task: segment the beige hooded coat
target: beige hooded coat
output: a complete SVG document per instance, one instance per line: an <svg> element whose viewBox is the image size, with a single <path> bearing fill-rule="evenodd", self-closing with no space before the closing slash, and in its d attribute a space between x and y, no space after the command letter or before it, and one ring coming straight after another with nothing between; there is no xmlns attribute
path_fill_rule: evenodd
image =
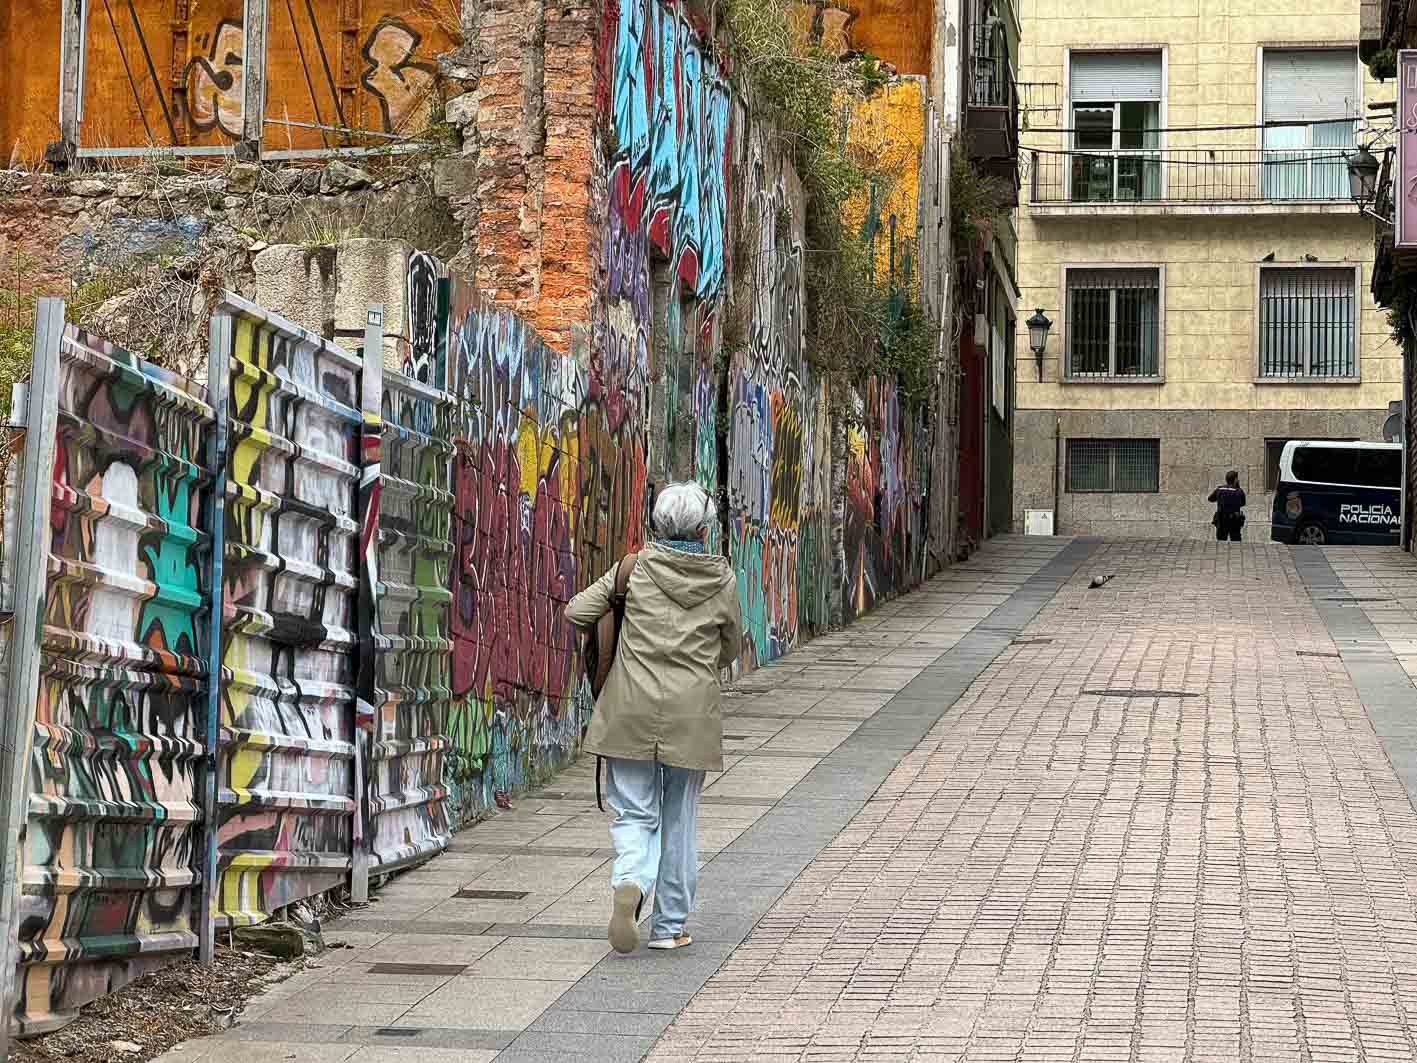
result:
<svg viewBox="0 0 1417 1063"><path fill-rule="evenodd" d="M722 728L720 710L719 672L737 660L741 639L741 623L735 578L725 557L691 554L650 543L640 554L629 582L624 616L616 656L596 704L583 749L600 755L627 759L656 760L670 767L722 771ZM590 627L609 607L616 572L615 568L567 603L566 618L580 628Z"/></svg>

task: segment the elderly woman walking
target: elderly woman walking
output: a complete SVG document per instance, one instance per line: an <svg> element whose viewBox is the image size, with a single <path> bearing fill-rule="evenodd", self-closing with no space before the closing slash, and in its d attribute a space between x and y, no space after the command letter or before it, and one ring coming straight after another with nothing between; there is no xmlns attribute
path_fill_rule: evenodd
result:
<svg viewBox="0 0 1417 1063"><path fill-rule="evenodd" d="M697 875L696 821L699 797L706 771L722 771L722 729L719 702L719 673L736 659L740 648L741 623L735 578L725 558L707 554L708 531L716 519L716 507L707 491L693 482L668 485L655 499L652 522L658 538L638 555L628 582L623 622L615 658L597 702L583 748L606 758L607 796L615 816L610 832L616 854L611 875L613 908L607 937L617 952L628 953L639 947L638 916L645 897L654 891L649 949L677 949L692 943L685 926L692 907ZM618 565L568 603L564 615L578 627L591 627L610 607Z"/></svg>

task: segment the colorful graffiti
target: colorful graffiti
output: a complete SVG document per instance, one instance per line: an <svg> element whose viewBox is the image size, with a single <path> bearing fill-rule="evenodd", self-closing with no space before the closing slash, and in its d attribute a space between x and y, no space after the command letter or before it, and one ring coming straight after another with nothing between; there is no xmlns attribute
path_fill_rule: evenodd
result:
<svg viewBox="0 0 1417 1063"><path fill-rule="evenodd" d="M346 881L353 847L355 598L357 589L355 497L359 473L357 447L361 423L358 359L318 337L229 296L234 312L234 338L228 373L230 440L227 467L218 803L219 911L223 925L261 922L278 908Z"/></svg>
<svg viewBox="0 0 1417 1063"><path fill-rule="evenodd" d="M928 454L928 438L920 421L901 401L896 386L873 377L865 382L864 395L857 393L857 416L847 428L846 485L843 534L845 561L842 592L844 618L849 621L871 610L879 601L917 584L923 578L924 520L922 497L926 471L918 466L915 456Z"/></svg>
<svg viewBox="0 0 1417 1063"><path fill-rule="evenodd" d="M452 559L450 568L452 667L451 751L446 765L456 816L465 820L574 757L589 703L578 670L576 635L561 611L589 574L600 575L622 551L642 543L645 453L643 377L608 358L602 375L547 347L533 330L513 314L483 306L461 282L452 281L445 342L462 413L453 468Z"/></svg>
<svg viewBox="0 0 1417 1063"><path fill-rule="evenodd" d="M205 501L212 479L204 448L214 416L202 389L72 325L63 338L40 678L31 749L29 818L22 837L25 885L20 905L18 1022L21 1034L39 1033L69 1021L81 1005L185 954L198 943L193 921L200 812L199 772L204 752L209 529L203 526Z"/></svg>
<svg viewBox="0 0 1417 1063"><path fill-rule="evenodd" d="M742 667L749 668L775 660L793 647L805 633L826 624L827 555L819 541L828 486L820 479L818 456L828 454L823 391L803 354L803 202L800 186L786 161L757 134L749 138L744 171L745 215L752 219L747 345L735 355L729 369L731 416L727 494L730 513L730 550L738 581L745 633Z"/></svg>
<svg viewBox="0 0 1417 1063"><path fill-rule="evenodd" d="M255 78L263 85L260 129L263 151L308 150L386 143L389 137L415 136L426 128L448 83L438 74L437 59L454 45L441 14L427 5L350 4L327 0L264 4L265 42L253 57L246 44L246 6L239 0L173 4L166 0L129 0L125 3L83 4L83 102L78 139L85 147L181 147L229 144L243 135L244 95ZM33 67L11 85L11 96L25 103L0 108L0 142L23 159L38 158L56 134L60 109L58 68L65 6L55 0L9 0L0 7L0 57L5 69Z"/></svg>
<svg viewBox="0 0 1417 1063"><path fill-rule="evenodd" d="M363 499L361 552L366 564L360 592L368 588L369 603L361 601L361 638L368 625L368 649L361 645L360 714L372 716L360 725L370 738L366 757L367 822L359 824L370 855L370 874L377 875L429 856L446 846L450 832L444 776L450 696L449 590L452 436L452 396L407 378L387 374L383 377L379 451L366 447L365 479L378 488Z"/></svg>

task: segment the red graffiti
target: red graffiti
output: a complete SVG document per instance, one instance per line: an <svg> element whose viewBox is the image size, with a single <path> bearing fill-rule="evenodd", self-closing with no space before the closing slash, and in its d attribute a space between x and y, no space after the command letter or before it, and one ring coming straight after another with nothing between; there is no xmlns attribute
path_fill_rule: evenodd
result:
<svg viewBox="0 0 1417 1063"><path fill-rule="evenodd" d="M575 592L575 560L570 529L570 501L557 496L559 456L539 482L532 499L521 492L522 470L516 449L501 438L487 445L461 448L454 466L455 505L452 526L454 544L452 634L454 645L452 680L454 694L510 700L518 690L544 694L554 713L570 691L574 661L575 634L562 615L563 604Z"/></svg>

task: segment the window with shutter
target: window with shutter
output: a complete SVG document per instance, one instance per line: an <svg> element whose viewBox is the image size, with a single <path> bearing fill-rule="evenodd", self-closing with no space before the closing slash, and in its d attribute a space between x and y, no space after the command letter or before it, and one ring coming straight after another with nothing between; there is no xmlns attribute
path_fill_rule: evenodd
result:
<svg viewBox="0 0 1417 1063"><path fill-rule="evenodd" d="M1071 169L1071 198L1082 201L1153 200L1162 196L1159 126L1163 85L1161 52L1075 52L1070 56L1069 89L1075 154Z"/></svg>
<svg viewBox="0 0 1417 1063"><path fill-rule="evenodd" d="M1267 199L1343 199L1348 195L1345 153L1355 145L1356 118L1361 112L1361 82L1355 49L1264 49L1263 54L1262 89L1264 129L1263 139L1262 188ZM1270 128L1272 122L1294 123Z"/></svg>

